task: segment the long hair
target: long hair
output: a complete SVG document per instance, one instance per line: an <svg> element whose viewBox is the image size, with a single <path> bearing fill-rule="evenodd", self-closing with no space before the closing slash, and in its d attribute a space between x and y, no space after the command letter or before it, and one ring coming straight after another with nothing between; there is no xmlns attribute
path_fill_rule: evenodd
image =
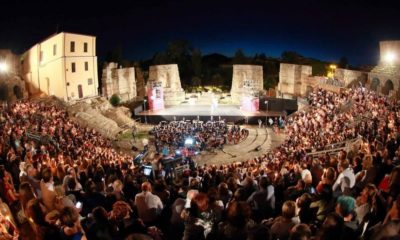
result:
<svg viewBox="0 0 400 240"><path fill-rule="evenodd" d="M208 196L204 193L198 193L191 201L190 209L189 211L191 216L194 217L199 217L201 212L203 212L207 210L209 206L209 201Z"/></svg>
<svg viewBox="0 0 400 240"><path fill-rule="evenodd" d="M22 182L19 188L19 197L21 205L25 211L28 203L31 199L36 199L36 197L32 187L29 182Z"/></svg>

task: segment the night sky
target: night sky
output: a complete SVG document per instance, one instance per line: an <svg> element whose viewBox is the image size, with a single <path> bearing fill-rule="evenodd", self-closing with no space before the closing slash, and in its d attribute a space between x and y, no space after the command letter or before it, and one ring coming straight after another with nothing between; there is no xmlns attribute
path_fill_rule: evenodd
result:
<svg viewBox="0 0 400 240"><path fill-rule="evenodd" d="M127 2L109 0L107 4L98 1L91 3L87 1L22 1L9 0L0 2L0 48L9 48L18 53L22 53L41 40L58 31L75 32L97 36L97 54L101 60L107 51L119 46L122 47L124 59L137 60L150 58L158 51L163 51L170 40L187 39L204 54L217 52L231 56L240 48L248 55L264 53L268 56L278 57L285 50L294 50L305 56L330 61L338 61L341 56L346 56L352 65L367 64L376 64L378 57L378 41L400 39L400 10L395 1L291 1L281 0L272 2L264 0L221 1L197 0L178 1L134 0Z"/></svg>

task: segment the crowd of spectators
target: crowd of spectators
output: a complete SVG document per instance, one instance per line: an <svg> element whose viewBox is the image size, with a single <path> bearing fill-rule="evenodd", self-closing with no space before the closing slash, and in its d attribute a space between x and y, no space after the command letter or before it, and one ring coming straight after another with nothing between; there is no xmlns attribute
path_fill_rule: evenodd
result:
<svg viewBox="0 0 400 240"><path fill-rule="evenodd" d="M238 125L228 126L224 120L218 121L209 121L205 122L199 121L181 120L183 121L172 121L170 122L162 121L151 130L151 134L154 136L156 149L158 153L161 153L164 147L168 147L169 151L174 152L175 150L179 150L189 146L190 148L200 152L204 150L209 150L219 148L223 148L224 144L229 143L236 144L248 136L248 130L242 128Z"/></svg>
<svg viewBox="0 0 400 240"><path fill-rule="evenodd" d="M28 239L243 239L395 239L400 234L400 175L399 158L400 103L361 87L334 93L318 89L309 96L309 107L287 118L285 142L269 152L246 161L217 166L205 165L187 170L173 178L164 178L161 174L149 178L131 164L131 158L111 149L111 143L92 130L80 127L72 121L64 110L31 102L20 102L1 108L0 123L0 160L4 167L0 169L1 198L10 208L19 230L12 227L11 215L1 214L0 221L9 223L3 228L1 237L12 239L12 235L23 235L24 228L31 228L34 233L23 236ZM308 153L324 149L327 145L355 138L360 139L359 144L333 155L327 153L311 157ZM49 137L52 141L40 144L27 138L27 130Z"/></svg>

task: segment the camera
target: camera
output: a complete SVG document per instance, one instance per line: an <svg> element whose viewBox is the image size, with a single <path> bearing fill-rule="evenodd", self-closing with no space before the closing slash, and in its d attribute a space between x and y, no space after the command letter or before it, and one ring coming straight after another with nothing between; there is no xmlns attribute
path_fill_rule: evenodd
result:
<svg viewBox="0 0 400 240"><path fill-rule="evenodd" d="M145 176L149 177L150 176L152 171L152 167L150 166L144 166L143 171Z"/></svg>

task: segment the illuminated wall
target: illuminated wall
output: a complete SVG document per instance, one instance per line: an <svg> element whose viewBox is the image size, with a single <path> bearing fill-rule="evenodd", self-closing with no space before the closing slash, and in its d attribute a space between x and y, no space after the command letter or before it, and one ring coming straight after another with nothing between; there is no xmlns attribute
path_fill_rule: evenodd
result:
<svg viewBox="0 0 400 240"><path fill-rule="evenodd" d="M29 84L29 89L32 94L39 92L45 93L47 95L53 95L66 101L81 99L98 95L98 81L96 47L96 37L90 36L63 32L52 36L40 43L36 45L22 55L22 74L25 80Z"/></svg>
<svg viewBox="0 0 400 240"><path fill-rule="evenodd" d="M380 48L380 64L400 65L400 41L381 41L379 42Z"/></svg>

